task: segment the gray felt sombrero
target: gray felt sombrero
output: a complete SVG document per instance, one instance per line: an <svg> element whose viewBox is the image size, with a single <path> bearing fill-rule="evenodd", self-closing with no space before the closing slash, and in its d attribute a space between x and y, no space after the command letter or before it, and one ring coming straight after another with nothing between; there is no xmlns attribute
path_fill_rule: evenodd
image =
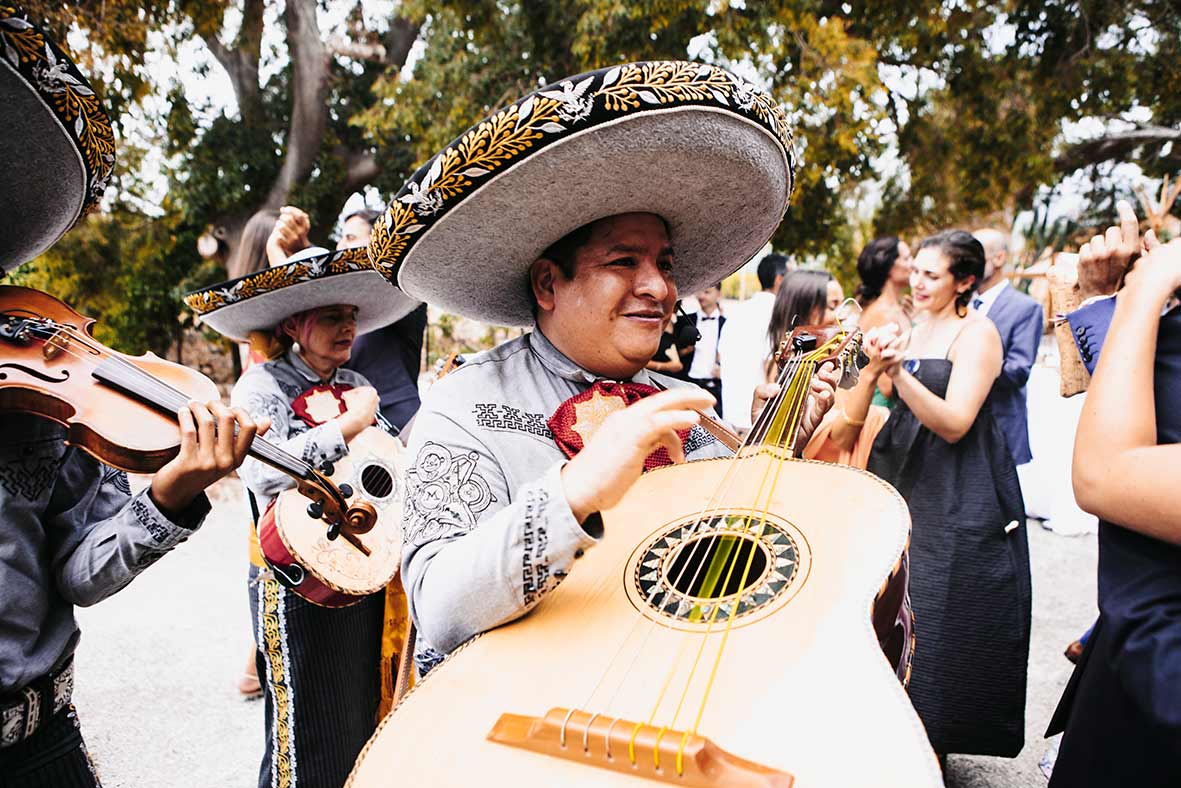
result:
<svg viewBox="0 0 1181 788"><path fill-rule="evenodd" d="M111 124L91 86L63 50L31 22L26 11L0 1L0 162L0 211L4 218L4 230L0 235L0 274L13 269L48 249L96 204L107 186L114 164L115 144Z"/></svg>
<svg viewBox="0 0 1181 788"><path fill-rule="evenodd" d="M690 293L724 278L758 253L778 226L790 201L796 161L786 117L771 97L731 73L709 65L676 61L631 63L578 75L534 92L476 124L420 168L403 187L374 226L368 254L375 267L408 294L453 312L496 324L525 326L533 321L526 269L546 247L576 228L602 217L631 212L657 213L668 222L676 258L675 275L680 291Z"/></svg>
<svg viewBox="0 0 1181 788"><path fill-rule="evenodd" d="M357 333L361 334L387 325L409 314L419 303L388 284L369 262L365 247L334 251L313 247L293 256L280 265L190 293L184 297L185 304L206 324L222 335L237 341L248 341L250 332L271 330L287 317L309 309L338 304L357 306Z"/></svg>

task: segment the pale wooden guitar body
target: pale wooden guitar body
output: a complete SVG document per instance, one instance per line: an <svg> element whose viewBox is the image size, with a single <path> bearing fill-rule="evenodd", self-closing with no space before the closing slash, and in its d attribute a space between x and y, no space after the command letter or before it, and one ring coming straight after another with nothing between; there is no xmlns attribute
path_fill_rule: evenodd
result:
<svg viewBox="0 0 1181 788"><path fill-rule="evenodd" d="M355 537L369 552L365 553L342 536L329 541L323 521L308 516L308 500L295 489L279 494L274 506L260 522L260 539L268 561L290 576L294 572L288 567L298 567L294 579L302 579L292 590L311 601L327 606L341 606L354 603L384 588L395 576L400 567L403 503L402 478L407 466L404 446L397 438L376 427L368 427L350 441L348 454L336 461L330 480L338 485L346 484L353 488L349 503L366 502L376 510L376 523L372 529Z"/></svg>
<svg viewBox="0 0 1181 788"><path fill-rule="evenodd" d="M474 639L437 668L384 720L362 753L348 784L356 788L396 785L635 786L678 782L667 748L693 728L716 663L717 669L696 733L734 756L793 776L796 788L931 787L943 785L925 731L876 639L869 614L876 595L898 563L909 538L909 513L898 492L867 472L815 462L780 461L765 453L742 461L741 476L725 486L724 505L735 511L770 502L771 524L760 535L758 580L743 597L748 612L735 619L728 635L721 620L704 636L704 624L684 621L674 596L658 596L661 582L671 582L682 523L696 521L732 465L726 460L700 461L646 473L618 506L604 514L605 537L574 565L568 578L527 616ZM502 713L542 717L552 708L575 709L562 758L487 740ZM789 785L792 779L698 778L698 785ZM654 731L666 725L661 781L653 779ZM620 730L651 721L652 727L635 736L634 753L618 745ZM611 772L603 758L614 733L613 769L634 756L637 766ZM645 598L666 603L659 613ZM703 642L695 674L687 680Z"/></svg>

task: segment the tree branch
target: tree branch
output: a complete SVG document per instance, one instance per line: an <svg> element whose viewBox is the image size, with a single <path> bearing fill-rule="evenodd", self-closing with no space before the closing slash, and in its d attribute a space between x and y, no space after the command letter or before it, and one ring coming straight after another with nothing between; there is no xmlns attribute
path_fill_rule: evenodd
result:
<svg viewBox="0 0 1181 788"><path fill-rule="evenodd" d="M277 208L284 204L295 186L307 179L311 172L324 138L328 113L327 102L329 65L330 55L322 40L316 19L316 0L287 0L284 15L287 32L288 47L292 65L292 109L287 137L286 154L279 174L268 195L265 207Z"/></svg>
<svg viewBox="0 0 1181 788"><path fill-rule="evenodd" d="M373 181L379 173L379 169L376 159L369 150L352 150L339 145L333 152L335 156L344 161L346 168L346 176L341 189L342 194L350 195Z"/></svg>
<svg viewBox="0 0 1181 788"><path fill-rule="evenodd" d="M259 81L259 66L264 19L265 0L245 0L243 8L243 19L232 50L224 45L216 35L203 36L204 42L218 62L229 75L242 120L249 124L255 123L262 115Z"/></svg>
<svg viewBox="0 0 1181 788"><path fill-rule="evenodd" d="M1072 145L1055 158L1054 167L1057 172L1067 174L1089 165L1128 157L1135 149L1145 145L1162 144L1169 142L1181 143L1181 129L1145 125L1129 130L1111 133L1097 138Z"/></svg>

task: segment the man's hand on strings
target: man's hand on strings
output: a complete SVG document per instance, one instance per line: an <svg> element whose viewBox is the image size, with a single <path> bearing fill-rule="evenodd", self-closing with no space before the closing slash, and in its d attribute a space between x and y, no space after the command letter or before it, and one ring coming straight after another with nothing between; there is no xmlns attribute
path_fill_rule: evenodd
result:
<svg viewBox="0 0 1181 788"><path fill-rule="evenodd" d="M700 421L700 412L712 407L716 402L708 392L697 388L676 388L653 394L607 417L585 446L562 470L562 482L567 500L576 519L581 523L591 514L614 506L642 474L645 459L654 451L663 446L675 464L686 461L678 430L687 430Z"/></svg>
<svg viewBox="0 0 1181 788"><path fill-rule="evenodd" d="M229 408L216 399L204 405L194 401L178 411L177 418L180 431L180 447L177 456L158 471L152 479L150 493L153 500L165 512L174 514L183 510L206 488L241 465L256 435L263 435L269 429L270 420L265 417L256 422L241 408Z"/></svg>
<svg viewBox="0 0 1181 788"><path fill-rule="evenodd" d="M808 442L835 401L835 392L841 378L841 371L834 362L825 362L811 380L808 399L797 437L796 446L797 457Z"/></svg>
<svg viewBox="0 0 1181 788"><path fill-rule="evenodd" d="M799 429L795 446L797 454L807 443L835 401L835 391L840 382L841 374L836 364L830 361L820 366L810 383L808 397ZM767 402L779 394L781 387L776 383L763 383L756 387L752 407L752 421L756 421Z"/></svg>

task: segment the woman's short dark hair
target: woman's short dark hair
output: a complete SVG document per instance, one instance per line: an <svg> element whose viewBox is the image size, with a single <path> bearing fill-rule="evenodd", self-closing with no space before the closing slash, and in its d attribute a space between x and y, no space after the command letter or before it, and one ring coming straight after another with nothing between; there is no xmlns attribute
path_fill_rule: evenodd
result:
<svg viewBox="0 0 1181 788"><path fill-rule="evenodd" d="M900 239L895 236L886 236L874 240L865 246L858 256L857 269L861 282L856 289L854 295L860 305L866 306L880 296L889 278L890 273L899 255Z"/></svg>
<svg viewBox="0 0 1181 788"><path fill-rule="evenodd" d="M814 312L818 309L822 312L827 307L828 295L828 283L833 280L833 276L827 272L814 270L796 270L787 273L779 288L773 308L768 334L772 354L784 338L794 327L807 324Z"/></svg>
<svg viewBox="0 0 1181 788"><path fill-rule="evenodd" d="M960 282L970 277L974 277L970 286L962 293L956 294L956 304L957 312L967 309L973 295L983 278L985 269L985 254L982 244L971 234L962 230L945 230L924 239L918 246L916 252L928 248L937 248L949 261L949 270L956 282Z"/></svg>

